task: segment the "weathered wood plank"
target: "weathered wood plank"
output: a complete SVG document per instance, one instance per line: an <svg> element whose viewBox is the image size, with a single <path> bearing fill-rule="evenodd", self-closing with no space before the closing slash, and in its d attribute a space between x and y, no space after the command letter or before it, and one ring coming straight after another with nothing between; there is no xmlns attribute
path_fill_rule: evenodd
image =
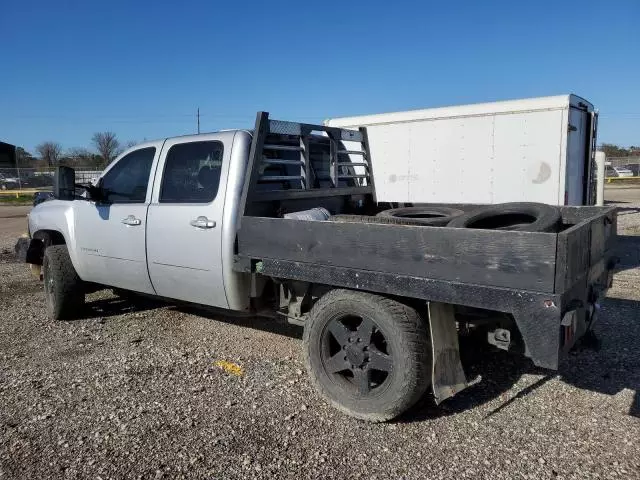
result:
<svg viewBox="0 0 640 480"><path fill-rule="evenodd" d="M590 263L590 252L591 222L586 222L572 227L558 234L557 245L556 280L555 292L560 293L570 288L577 279L588 271Z"/></svg>
<svg viewBox="0 0 640 480"><path fill-rule="evenodd" d="M245 217L238 235L238 254L254 258L267 258L310 263L326 266L338 266L396 274L545 292L553 292L555 280L556 234L540 233L391 225L302 221L275 218Z"/></svg>
<svg viewBox="0 0 640 480"><path fill-rule="evenodd" d="M549 299L560 305L561 296L557 295L502 287L495 287L410 276L341 267L327 268L321 265L302 262L297 262L275 259L265 259L259 263L258 272L265 275L281 278L298 280L347 288L453 304L511 313L525 306L536 308L543 306L543 301ZM252 271L250 266L251 262L239 255L237 263L244 273Z"/></svg>
<svg viewBox="0 0 640 480"><path fill-rule="evenodd" d="M590 225L590 231L589 265L595 265L604 255L606 250L607 230L608 225L606 218L600 218L592 221Z"/></svg>
<svg viewBox="0 0 640 480"><path fill-rule="evenodd" d="M616 211L616 207L583 206L564 206L560 207L562 222L568 225L575 225L597 216L604 215L612 215Z"/></svg>

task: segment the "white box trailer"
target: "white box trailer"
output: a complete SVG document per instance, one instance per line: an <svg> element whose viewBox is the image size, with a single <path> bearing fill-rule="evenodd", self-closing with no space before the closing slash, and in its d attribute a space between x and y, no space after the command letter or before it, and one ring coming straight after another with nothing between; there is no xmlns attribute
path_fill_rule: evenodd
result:
<svg viewBox="0 0 640 480"><path fill-rule="evenodd" d="M514 201L540 202L558 205L595 204L595 171L593 159L595 154L597 115L592 104L576 95L556 96L341 118L327 119L325 125L348 128L367 127L378 202L419 203L496 203ZM355 163L363 159L352 158Z"/></svg>

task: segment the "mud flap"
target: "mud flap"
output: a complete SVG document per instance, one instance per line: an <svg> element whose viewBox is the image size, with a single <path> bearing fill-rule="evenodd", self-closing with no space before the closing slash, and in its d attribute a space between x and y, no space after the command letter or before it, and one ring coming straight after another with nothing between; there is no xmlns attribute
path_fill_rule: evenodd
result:
<svg viewBox="0 0 640 480"><path fill-rule="evenodd" d="M29 264L30 270L33 276L37 279L42 280L42 256L44 245L40 239L32 239L25 235L20 236L14 248L16 260L20 263L25 263Z"/></svg>
<svg viewBox="0 0 640 480"><path fill-rule="evenodd" d="M27 256L31 241L32 240L25 236L20 236L14 248L16 260L21 263L26 263Z"/></svg>
<svg viewBox="0 0 640 480"><path fill-rule="evenodd" d="M589 320L590 320L592 313L591 307L585 308L581 307L570 311L565 314L560 324L561 328L561 340L560 340L562 348L565 353L572 349L586 333L590 326Z"/></svg>
<svg viewBox="0 0 640 480"><path fill-rule="evenodd" d="M436 403L438 404L469 386L461 364L456 323L453 306L449 304L434 302L428 302L428 308L432 350L432 388Z"/></svg>

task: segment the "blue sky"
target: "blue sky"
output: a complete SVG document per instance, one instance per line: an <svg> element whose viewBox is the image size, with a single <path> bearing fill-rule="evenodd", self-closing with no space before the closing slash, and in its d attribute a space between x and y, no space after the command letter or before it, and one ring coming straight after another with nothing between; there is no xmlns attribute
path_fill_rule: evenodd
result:
<svg viewBox="0 0 640 480"><path fill-rule="evenodd" d="M590 100L601 112L599 142L640 145L640 0L489 1L326 1L321 2L265 1L216 2L212 1L40 1L4 2L0 14L2 74L0 78L0 139L31 149L42 140L58 140L65 148L89 146L92 133L112 129L122 141L148 139L195 132L195 109L200 106L202 131L252 126L256 110L268 110L277 118L317 121L331 117L569 93L574 92Z"/></svg>

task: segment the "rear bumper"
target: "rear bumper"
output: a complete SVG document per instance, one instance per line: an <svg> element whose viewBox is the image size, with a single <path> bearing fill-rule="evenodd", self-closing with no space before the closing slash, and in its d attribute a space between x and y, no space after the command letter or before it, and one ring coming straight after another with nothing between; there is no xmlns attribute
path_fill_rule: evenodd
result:
<svg viewBox="0 0 640 480"><path fill-rule="evenodd" d="M589 270L587 288L581 287L579 296L574 288L570 296L565 297L565 305L569 306L564 314L560 324L560 350L565 353L575 346L578 341L591 329L597 320L601 303L604 299L608 290L612 286L614 270L618 258L603 259L603 260Z"/></svg>
<svg viewBox="0 0 640 480"><path fill-rule="evenodd" d="M615 263L614 259L607 257L596 263L589 271L585 271L572 285L570 289L560 294L549 295L537 293L527 302L518 301L511 310L525 346L525 356L529 357L536 366L557 371L560 360L588 331L597 317L597 305L604 297L611 284Z"/></svg>

